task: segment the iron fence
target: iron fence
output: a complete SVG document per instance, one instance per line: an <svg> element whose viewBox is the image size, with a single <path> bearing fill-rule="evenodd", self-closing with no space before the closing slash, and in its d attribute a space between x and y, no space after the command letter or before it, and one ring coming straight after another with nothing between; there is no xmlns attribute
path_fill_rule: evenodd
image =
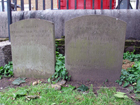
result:
<svg viewBox="0 0 140 105"><path fill-rule="evenodd" d="M4 0L0 0L1 4L0 7L4 13L6 7L6 10L10 4L11 5L11 9L10 11L12 10L17 11L17 8L20 7L22 12L23 10L24 12L24 0L20 0L20 5L17 5L17 0L6 0L8 1ZM130 0L116 0L118 5L117 5L115 9L121 9L120 6L123 1L128 1L126 2L127 4L127 8L125 9L133 9L131 5ZM38 1L40 0L34 0L35 2L35 10L38 10ZM61 9L61 6L62 0L58 0L58 9ZM43 6L42 5L42 10L43 10L47 9L45 7L45 0L42 0ZM66 0L66 9L69 9L69 1L71 0ZM32 0L28 0L29 10L31 10L31 1L34 1ZM109 0L109 9L112 9L112 0ZM135 0L136 2L135 7L136 5L136 9L138 9L139 4L139 0ZM53 10L54 9L53 6L53 1L55 0L50 0L51 2L51 8L49 9ZM101 7L99 8L103 9L104 0L101 0ZM95 0L92 0L92 8L93 10L95 6L94 4ZM77 9L77 0L73 0L75 1L74 6L75 4L75 9ZM84 0L84 9L86 9L86 0ZM5 7L4 1L5 2L7 3L7 6Z"/></svg>
<svg viewBox="0 0 140 105"><path fill-rule="evenodd" d="M8 20L8 27L9 41L10 39L10 24L12 24L12 20L11 11L17 11L17 8L21 8L21 11L24 11L24 0L20 0L20 5L17 5L17 0L6 0L8 1L4 0L1 0L1 7L0 7L3 12L7 9ZM121 8L121 3L125 1L127 4L127 8L125 9L132 9L132 7L130 1L131 0L115 0L119 3L116 4L118 4L115 9L121 9L120 6ZM38 0L35 0L35 10L38 10ZM47 9L45 7L45 0L43 0L42 3L43 3L42 7L42 11L43 10ZM61 7L61 0L58 0L58 8L60 11ZM66 9L69 9L69 0L66 0ZM135 3L136 9L138 9L139 5L139 0L136 0L136 5ZM100 9L103 9L104 0L99 1L101 2L100 7L101 5ZM96 9L94 8L95 6L95 0L92 0L92 9ZM112 9L112 0L110 0L109 3L109 9ZM31 0L28 0L29 8L30 11L31 9ZM53 0L51 0L51 8L49 9L53 10L54 9L53 6ZM75 0L74 9L77 9L77 0ZM84 9L86 9L86 0L84 0ZM5 5L5 1L7 4L7 5ZM7 6L7 8L5 7Z"/></svg>

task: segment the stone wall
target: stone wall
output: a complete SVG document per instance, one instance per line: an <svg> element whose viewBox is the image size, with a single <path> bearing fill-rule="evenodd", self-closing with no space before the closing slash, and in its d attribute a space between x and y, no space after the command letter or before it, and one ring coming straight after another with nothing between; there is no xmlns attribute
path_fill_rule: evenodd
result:
<svg viewBox="0 0 140 105"><path fill-rule="evenodd" d="M12 61L11 48L11 43L8 41L2 41L4 42L0 42L0 67L6 65L4 64L8 64L9 61Z"/></svg>
<svg viewBox="0 0 140 105"><path fill-rule="evenodd" d="M115 17L126 22L127 22L127 26L126 39L135 39L140 40L140 10L43 10L38 11L18 11L12 13L13 19L12 17L13 23L24 19L34 18L38 18L47 20L53 22L54 22L55 28L55 37L57 38L61 38L61 36L64 36L64 24L66 21L76 17L87 15L104 15L108 16ZM8 37L7 28L7 13L2 13L4 12L0 13L0 31L0 37Z"/></svg>
<svg viewBox="0 0 140 105"><path fill-rule="evenodd" d="M0 38L8 37L8 26L7 13L5 12L0 12Z"/></svg>

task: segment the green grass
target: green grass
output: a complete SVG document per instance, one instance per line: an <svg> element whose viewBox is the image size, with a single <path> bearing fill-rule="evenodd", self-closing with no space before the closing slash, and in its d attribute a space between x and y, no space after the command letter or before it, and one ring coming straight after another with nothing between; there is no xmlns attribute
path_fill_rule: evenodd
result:
<svg viewBox="0 0 140 105"><path fill-rule="evenodd" d="M40 84L36 86L31 86L21 87L14 89L16 88L11 88L4 90L0 92L0 105L134 105L134 103L131 98L121 99L115 98L114 95L116 93L116 89L114 88L109 88L111 89L105 88L101 88L103 89L98 90L96 95L91 91L93 91L91 87L88 93L89 94L84 94L75 90L71 90L65 91L55 90L51 88L48 88L48 84ZM40 98L28 100L25 97L29 95L39 95L40 97ZM14 98L14 94L17 94L18 91L18 94L20 90L21 94L16 96L15 100ZM25 95L24 93L25 91Z"/></svg>

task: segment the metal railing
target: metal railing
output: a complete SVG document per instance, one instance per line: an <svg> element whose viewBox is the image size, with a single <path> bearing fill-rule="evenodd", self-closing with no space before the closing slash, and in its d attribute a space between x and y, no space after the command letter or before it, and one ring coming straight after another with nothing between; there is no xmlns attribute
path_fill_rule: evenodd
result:
<svg viewBox="0 0 140 105"><path fill-rule="evenodd" d="M20 3L22 4L18 5L17 4L17 0L14 0L10 1L12 0L7 0L7 7L8 23L8 27L9 41L10 39L10 24L12 24L12 20L11 11L14 10L12 11L17 11L17 7L18 8L20 7L22 12L23 10L24 12L24 0L20 0ZM3 12L5 11L5 7L4 2L6 2L5 0L1 0L1 7ZM120 6L123 1L124 0L115 0L119 3L118 4L115 9L120 9ZM132 7L130 3L130 0L127 0L127 9L132 9ZM45 0L42 0L43 6L42 5L42 10L43 10L47 9L45 7ZM35 9L38 10L38 0L35 0ZM61 0L58 0L58 9L61 9ZM66 0L66 9L69 9L69 0ZM109 5L109 9L112 9L112 0L110 0ZM138 9L139 4L139 0L136 0L136 9ZM31 0L28 0L29 6L29 10L31 10ZM53 7L53 0L51 0L51 10L55 9ZM94 4L95 0L92 0L92 8L93 10L95 6ZM103 6L104 0L101 0L101 7L99 8L103 9ZM75 0L75 4L74 8L77 9L77 0ZM86 9L86 0L84 0L84 9Z"/></svg>
<svg viewBox="0 0 140 105"><path fill-rule="evenodd" d="M17 0L6 0L8 1L4 0L0 0L1 5L0 9L1 7L3 12L5 11L5 7L4 2L7 2L7 7L9 4L8 3L12 4L11 5L11 8L15 8L11 10L17 11L17 8L20 7L22 12L23 10L24 12L24 0L20 0L20 5L17 5ZM123 1L127 1L127 8L125 9L132 9L132 7L130 1L131 0L116 0L118 5L117 4L116 9L121 9L120 6ZM41 1L41 0L28 0L29 8L30 11L31 9L31 1L35 1L35 10L38 10L38 5L39 3L37 2ZM42 11L43 10L47 9L45 7L45 0L42 0L42 3L43 3L42 7ZM60 0L58 0L58 9L61 9L61 5L62 1ZM66 9L69 9L69 1L71 0L66 0ZM112 9L112 1L114 0L110 0L109 5L109 9ZM51 8L49 9L53 10L54 9L53 6L53 2L55 1L51 0L50 0L51 2ZM137 10L139 5L139 0L136 0L136 6L135 4L136 8ZM104 0L101 0L101 7L99 8L103 9ZM95 0L92 0L92 9L94 9L95 5L94 4ZM75 7L74 5L75 8L73 9L77 9L77 0L75 0L75 5L74 3ZM84 0L84 9L86 9L86 0Z"/></svg>

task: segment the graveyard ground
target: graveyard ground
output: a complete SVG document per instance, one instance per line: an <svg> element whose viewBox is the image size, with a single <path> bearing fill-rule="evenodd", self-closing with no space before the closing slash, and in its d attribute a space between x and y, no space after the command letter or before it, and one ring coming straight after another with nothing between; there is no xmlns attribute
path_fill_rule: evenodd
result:
<svg viewBox="0 0 140 105"><path fill-rule="evenodd" d="M112 104L117 105L121 104L126 105L134 105L134 103L129 99L123 99L115 98L114 95L117 92L122 92L126 93L131 99L131 97L127 88L124 88L120 86L116 83L107 82L101 83L103 82L93 82L89 81L85 82L81 81L70 81L68 82L64 85L63 86L67 87L70 83L73 87L74 86L77 88L82 85L88 86L88 87L93 89L93 93L92 94L88 94L84 91L82 95L80 92L73 91L71 92L69 91L65 93L62 89L57 91L54 91L50 89L46 94L43 94L44 89L47 89L47 87L49 83L47 83L47 79L39 79L40 83L35 85L32 84L36 81L38 81L38 79L27 78L25 83L23 83L18 86L12 84L12 82L18 77L12 77L10 78L4 78L0 80L0 92L1 90L0 96L4 97L3 98L3 100L0 99L0 103L3 102L7 105L10 105L10 103L17 105L16 104L24 105L28 103L30 105L30 104L34 104L36 103L44 105L45 102L49 103L47 104L50 105L57 105L58 103L67 104L76 103L80 105L87 103L90 105L95 104L95 105L108 104L110 103L112 105ZM27 96L36 96L36 98L38 99L32 99L26 100ZM47 101L43 100L44 99L37 98L39 96L46 97L43 95L46 95L47 99ZM20 96L16 95L14 100L14 98L12 100L13 94L20 94L18 95ZM21 95L27 92L29 91L28 95L23 96ZM139 104L139 102L134 100L134 102ZM91 87L91 84L93 84L93 87ZM2 92L6 90L6 93ZM17 93L20 92L22 93ZM49 93L49 97L48 95ZM85 95L87 94L87 96ZM24 101L25 103L23 103ZM6 89L3 89L4 88ZM31 100L33 101L30 101ZM53 104L54 103L56 104Z"/></svg>
<svg viewBox="0 0 140 105"><path fill-rule="evenodd" d="M8 78L4 78L0 79L0 91L3 92L3 91L8 89L8 92L13 89L12 93L13 92L15 92L14 88L15 89L20 90L20 88L25 89L28 87L28 88L32 88L32 89L36 88L41 89L42 84L43 85L47 86L48 85L47 78L45 79L40 79L26 78L25 81L27 82L21 83L21 84L17 86L18 85L13 85L12 82L19 77L10 77ZM118 85L118 83L106 81L102 82L92 81L86 80L88 81L69 81L63 86L68 86L69 84L76 87L77 88L82 85L84 85L90 87L92 83L93 85L93 91L95 95L99 94L98 91L99 90L102 88L106 90L104 91L108 91L108 87L110 91L111 89L111 92L113 92L111 87L115 87L116 90L115 91L119 92L123 92L127 94L129 97L129 98L133 99L134 94L132 93L131 95L129 94L130 92L129 88L123 88L122 86ZM131 62L127 60L122 61L124 62L122 68L125 69L132 67L132 66L134 63L135 62ZM128 105L133 105L130 99L130 102L126 99L126 101L122 100L124 101L121 102L128 103L130 104L125 104ZM132 55L131 57L128 53L124 53L126 54L125 57L126 59L128 56L128 59L132 59ZM139 105L140 105L140 102L134 100L134 102L135 102ZM81 100L81 97L78 96L77 100ZM39 80L39 84L33 85L34 83L38 82ZM111 101L108 99L106 99L101 101L105 102L104 101L106 100ZM117 103L122 104L119 100ZM43 87L42 89L46 88L47 87ZM99 100L101 99L97 99L95 100ZM60 91L59 91L60 93L62 92ZM23 102L25 101L23 100L22 100ZM86 102L85 99L84 102ZM113 103L113 104L117 105L114 103ZM111 93L106 93L109 94ZM1 103L1 98L0 101ZM56 104L51 104L54 105ZM79 93L77 94L79 95ZM56 98L58 98L57 96ZM69 96L69 93L68 94Z"/></svg>
<svg viewBox="0 0 140 105"><path fill-rule="evenodd" d="M88 92L84 92L75 90L74 92L73 88L75 87L71 86L67 87L62 87L61 91L59 90L55 90L52 88L47 84L39 84L35 86L29 86L17 88L10 88L0 92L0 97L1 95L0 102L3 105L12 105L10 104L19 105L60 105L58 104L65 105L103 105L134 105L134 102L129 98L125 95L125 99L123 99L117 98L117 95L121 93L122 96L122 93L120 92L116 92L116 89L114 88L102 88L95 93L93 91L93 86L90 86L90 88Z"/></svg>
<svg viewBox="0 0 140 105"><path fill-rule="evenodd" d="M56 105L58 104L53 104L53 100L54 102L55 103L60 103L60 102L55 100L60 99L63 105L64 103L65 105L65 101L67 104L69 103L73 103L80 102L77 104L82 104L89 103L89 105L92 105L94 101L94 99L97 100L98 102L93 104L97 105L101 105L101 103L107 103L109 102L111 104L117 105L121 104L126 105L134 105L134 103L129 99L119 99L113 98L114 96L112 95L116 92L123 92L127 94L129 98L133 99L134 94L129 95L129 89L127 88L123 88L123 87L118 85L118 83L106 81L103 83L104 82L88 81L69 81L64 85L62 85L66 87L69 85L75 86L77 88L82 85L88 86L90 89L92 83L93 85L93 93L95 94L90 94L93 95L98 96L97 99L96 99L92 96L92 100L90 100L91 96L89 96L87 95L85 99L85 96L81 95L81 93L75 93L75 91L72 92L74 92L71 97L70 93L59 95L57 95L63 91L58 90L54 94L51 89L49 94L50 94L53 96L48 98L51 100L47 101L49 104L50 105ZM7 99L8 99L7 103L8 103L7 105L11 103L14 103L15 105L20 103L20 105L24 104L26 104L21 102L29 102L25 99L26 98L21 96L21 98L16 96L18 98L13 100L11 98L14 93L15 93L21 90L28 90L32 89L33 92L35 92L36 93L32 95L35 96L36 96L37 92L40 91L38 94L41 96L43 96L42 91L44 88L46 89L48 84L47 79L40 79L26 78L25 81L27 82L21 84L17 86L12 84L13 81L19 77L11 77L9 78L4 78L0 80L0 91L3 92L3 91L8 89L8 92L6 93L4 95L4 101ZM103 95L100 94L104 94L104 93L99 94L102 89L106 89L102 91L105 91L105 95L104 96L112 94L109 98L104 99ZM33 104L36 102L41 102L40 99L32 99L35 101L31 101L27 104L31 105L29 103ZM139 101L133 100L137 105L139 105L140 103ZM39 82L38 81L41 83L37 84L34 85L35 82ZM71 101L75 98L76 97L75 101ZM66 94L67 99L63 98L65 97ZM52 99L51 99L52 97L56 97ZM34 90L34 89L38 89L39 90ZM63 97L62 100L60 97ZM43 87L41 88L42 87L40 86L45 86ZM10 98L7 98L7 97L11 97ZM31 95L32 93L32 92L30 93ZM1 99L0 102L2 102ZM1 93L0 96L2 95ZM7 96L5 95L8 94ZM69 98L67 97L70 96ZM42 104L44 103L39 103ZM39 88L37 88L38 86ZM43 89L41 90L39 89ZM73 95L74 93L74 97ZM101 101L100 99L101 97ZM66 101L64 100L68 100ZM109 93L106 93L107 92ZM45 103L45 100L44 101Z"/></svg>
<svg viewBox="0 0 140 105"><path fill-rule="evenodd" d="M50 100L46 102L51 103L54 101L53 100L57 100L59 98L61 99L53 103L60 103L60 100L61 100L62 104L69 103L77 103L78 101L78 104L90 103L92 105L92 101L93 103L96 99L98 102L93 104L97 104L99 105L102 103L106 103L110 102L110 104L114 104L115 105L119 104L130 105L134 105L134 104L130 98L138 105L140 105L140 102L133 99L134 94L129 95L129 88L123 88L122 86L118 85L118 83L106 81L102 82L90 81L86 80L88 81L68 81L64 86L66 87L70 85L74 86L77 88L81 86L82 85L89 86L87 87L91 88L91 84L93 84L93 94L88 95L86 97L82 95L78 92L73 91L72 97L70 94L69 96L70 93L67 94L58 95L59 91L61 93L59 90L54 93L53 90L51 90L49 91L52 96L55 95L56 95L56 97L52 99L49 97ZM0 91L2 92L0 95L0 96L2 95L4 96L3 101L0 98L0 102L7 101L8 104L12 103L17 104L24 104L21 102L28 102L25 98L25 96L20 98L20 97L14 100L11 99L12 95L17 92L23 90L29 90L36 91L35 93L39 91L39 96L40 96L44 95L45 94L41 94L44 88L46 89L48 84L49 84L47 78L45 79L40 79L26 78L25 81L27 82L22 83L19 85L14 85L11 83L19 77L10 77L8 78L2 78L0 81ZM129 98L129 99L119 99L114 98L114 93L116 92L123 92L127 94ZM130 67L134 64L134 62L130 62L127 60L122 61L125 62L122 66L123 69L126 69ZM35 99L37 100L35 101L30 101L28 104L30 103L33 104L37 102L42 102L42 99ZM91 95L99 96L95 98L95 97L92 96L93 100L89 100L90 96ZM66 95L67 99L63 98L62 99L59 97L65 97L65 95ZM100 93L102 90L102 88L105 93ZM8 93L3 93L4 90L8 91L6 92ZM36 96L36 98L39 97L33 94L33 97ZM106 95L110 95L109 98L107 97L106 96ZM75 98L76 97L75 101L71 98ZM23 91L20 93L22 94L25 92ZM104 96L100 94L104 94L105 98ZM32 94L32 92L30 93L27 94ZM8 98L6 97L10 97L10 99ZM41 89L42 89L41 92L40 89ZM9 93L8 94L8 95L5 94ZM42 103L41 103L39 104L44 104ZM54 104L52 105L57 105L55 104ZM38 84L35 83L40 83ZM111 87L116 87L114 88ZM48 97L47 94L46 96ZM101 98L102 100L99 99ZM44 87L42 87L43 85ZM37 88L38 90L36 90ZM15 97L17 97L16 95ZM66 100L68 101L65 101Z"/></svg>
<svg viewBox="0 0 140 105"><path fill-rule="evenodd" d="M126 88L124 88L117 83L108 81L105 80L104 82L94 81L86 80L88 81L69 81L65 84L67 85L69 84L75 86L77 88L81 85L83 84L89 87L90 87L90 84L93 84L93 87L95 91L101 88L102 87L116 87L116 88L118 91L127 92L128 89ZM48 81L46 77L46 79L42 79L26 78L25 81L27 82L22 83L19 85L13 85L12 82L19 77L7 77L9 78L4 78L0 79L0 90L5 88L9 87L13 88L12 87L14 88L19 87L29 86L33 84L31 83L38 81L38 80L42 82L43 83L47 83ZM131 67L134 63L135 62L129 62L129 60L123 60L123 62L125 62L122 66L123 69L126 69Z"/></svg>
<svg viewBox="0 0 140 105"><path fill-rule="evenodd" d="M116 88L118 91L127 92L127 89L122 87L117 84L119 83L111 82L107 81L109 82L104 81L106 82L101 82L97 81L99 82L93 81L69 81L65 84L67 85L69 84L78 88L78 87L82 85L82 84L88 86L89 88L92 83L93 85L93 87L95 91L101 88L102 87L116 87ZM40 81L45 84L45 83L49 83L47 82L47 78L45 79L40 79L26 78L25 81L27 82L23 83L19 84L21 85L16 85L12 84L13 81L19 77L11 77L9 78L2 78L0 81L0 90L4 89L5 88L14 88L28 86L30 86L34 83L32 82Z"/></svg>

